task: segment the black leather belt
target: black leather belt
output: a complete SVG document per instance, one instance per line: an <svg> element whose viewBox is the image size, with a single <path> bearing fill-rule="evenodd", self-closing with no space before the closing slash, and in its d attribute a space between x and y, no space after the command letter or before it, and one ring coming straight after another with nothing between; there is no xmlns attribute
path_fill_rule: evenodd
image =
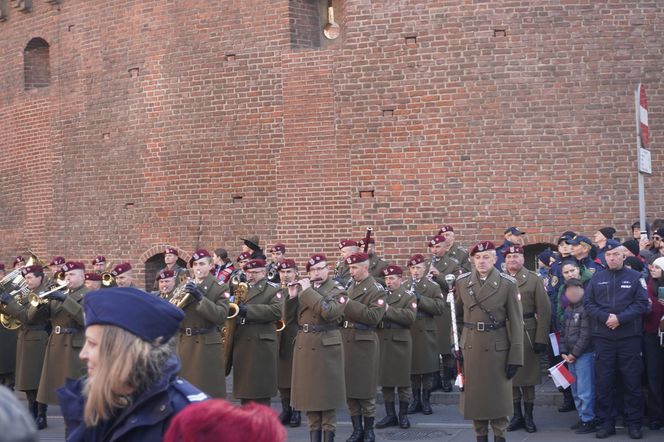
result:
<svg viewBox="0 0 664 442"><path fill-rule="evenodd" d="M416 315L416 319L431 318L434 316L426 312L421 311L417 311Z"/></svg>
<svg viewBox="0 0 664 442"><path fill-rule="evenodd" d="M342 328L347 328L347 329L351 328L361 330L372 330L375 328L368 325L360 323L356 323L348 321L344 321L341 325Z"/></svg>
<svg viewBox="0 0 664 442"><path fill-rule="evenodd" d="M53 333L56 334L74 334L82 331L82 329L74 328L69 328L58 326L57 326L53 328Z"/></svg>
<svg viewBox="0 0 664 442"><path fill-rule="evenodd" d="M501 328L505 326L505 322L503 322L496 324L484 323L486 322L468 323L464 322L463 324L465 328L481 332L488 331L493 331Z"/></svg>
<svg viewBox="0 0 664 442"><path fill-rule="evenodd" d="M323 324L319 325L313 324L304 324L298 327L298 330L304 333L314 333L334 330L338 327L334 324Z"/></svg>
<svg viewBox="0 0 664 442"><path fill-rule="evenodd" d="M381 321L378 326L379 329L408 329L409 327L398 324L394 322L388 321Z"/></svg>
<svg viewBox="0 0 664 442"><path fill-rule="evenodd" d="M209 328L180 328L180 331L184 333L185 336L191 336L203 334L206 334L216 329L216 327L213 327Z"/></svg>
<svg viewBox="0 0 664 442"><path fill-rule="evenodd" d="M535 317L535 313L526 313L524 314L523 315L523 319L528 319L533 318Z"/></svg>

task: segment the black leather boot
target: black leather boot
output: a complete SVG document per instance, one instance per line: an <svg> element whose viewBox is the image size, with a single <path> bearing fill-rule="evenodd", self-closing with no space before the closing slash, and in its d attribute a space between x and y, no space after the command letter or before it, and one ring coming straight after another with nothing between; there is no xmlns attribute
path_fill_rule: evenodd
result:
<svg viewBox="0 0 664 442"><path fill-rule="evenodd" d="M422 393L422 413L426 415L430 415L432 414L432 410L431 406L430 401L431 390L423 390Z"/></svg>
<svg viewBox="0 0 664 442"><path fill-rule="evenodd" d="M398 418L399 422L399 427L403 429L411 428L410 427L410 423L407 415L408 413L408 402L399 402L399 414Z"/></svg>
<svg viewBox="0 0 664 442"><path fill-rule="evenodd" d="M507 431L514 431L519 429L524 428L524 418L522 413L521 402L516 400L513 404L514 406L514 413L511 419L507 428Z"/></svg>
<svg viewBox="0 0 664 442"><path fill-rule="evenodd" d="M567 389L563 390L564 401L562 406L558 408L558 412L570 412L576 410L576 409L573 397L571 392L571 388L568 387Z"/></svg>
<svg viewBox="0 0 664 442"><path fill-rule="evenodd" d="M444 367L443 371L442 384L442 392L452 392L453 386L453 380L455 377L454 369L449 367Z"/></svg>
<svg viewBox="0 0 664 442"><path fill-rule="evenodd" d="M290 427L295 428L295 427L299 427L301 424L301 412L297 410L291 408L292 412L290 422Z"/></svg>
<svg viewBox="0 0 664 442"><path fill-rule="evenodd" d="M498 436L494 436L494 442L506 442L506 439L504 437Z"/></svg>
<svg viewBox="0 0 664 442"><path fill-rule="evenodd" d="M278 417L281 423L285 425L289 424L291 420L292 412L292 410L290 406L290 399L288 398L283 398L282 396L281 400L282 410Z"/></svg>
<svg viewBox="0 0 664 442"><path fill-rule="evenodd" d="M310 442L321 442L321 437L322 433L321 430L313 430L315 431L310 431Z"/></svg>
<svg viewBox="0 0 664 442"><path fill-rule="evenodd" d="M353 428L353 431L350 437L345 442L362 442L364 437L364 433L362 423L362 415L356 416L351 416L351 420Z"/></svg>
<svg viewBox="0 0 664 442"><path fill-rule="evenodd" d="M38 430L41 430L47 428L47 419L46 415L48 406L47 407L47 404L38 403L37 401L37 416L36 423Z"/></svg>
<svg viewBox="0 0 664 442"><path fill-rule="evenodd" d="M398 426L399 423L397 417L396 418L395 403L393 402L385 402L386 416L375 424L375 427L380 429L392 426Z"/></svg>
<svg viewBox="0 0 664 442"><path fill-rule="evenodd" d="M525 411L524 416L524 426L527 433L533 433L537 431L537 429L533 419L533 411L534 403L524 403L524 407Z"/></svg>
<svg viewBox="0 0 664 442"><path fill-rule="evenodd" d="M443 385L443 378L441 375L440 370L436 371L436 372L432 373L432 391L435 391L441 389Z"/></svg>
<svg viewBox="0 0 664 442"><path fill-rule="evenodd" d="M417 413L422 411L421 397L421 393L420 390L413 390L413 399L408 409L408 414L412 414Z"/></svg>
<svg viewBox="0 0 664 442"><path fill-rule="evenodd" d="M331 431L326 431L324 432L323 433L323 442L334 442L335 434L335 432Z"/></svg>
<svg viewBox="0 0 664 442"><path fill-rule="evenodd" d="M483 435L485 436L476 436L476 441L479 442L488 442L488 435Z"/></svg>
<svg viewBox="0 0 664 442"><path fill-rule="evenodd" d="M363 442L375 442L374 425L374 417L364 417L364 435Z"/></svg>

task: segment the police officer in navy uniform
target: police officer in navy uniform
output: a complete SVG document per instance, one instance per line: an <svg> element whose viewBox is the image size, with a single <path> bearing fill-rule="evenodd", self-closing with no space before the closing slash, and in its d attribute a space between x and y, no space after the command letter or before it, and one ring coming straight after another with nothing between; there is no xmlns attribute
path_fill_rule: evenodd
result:
<svg viewBox="0 0 664 442"><path fill-rule="evenodd" d="M504 263L504 251L511 246L516 245L524 246L525 240L524 236L527 233L523 231L516 227L512 226L507 228L504 232L504 237L505 239L502 245L496 248L497 259L495 266L500 272L505 272Z"/></svg>
<svg viewBox="0 0 664 442"><path fill-rule="evenodd" d="M641 337L643 333L642 315L648 312L649 306L646 285L639 272L626 268L623 264L625 256L620 243L614 240L607 240L605 258L607 262L607 269L597 272L587 285L583 300L585 310L591 318L591 331L595 348L596 372L596 414L600 421L600 428L595 436L601 439L615 434L615 393L616 377L620 376L623 388L624 406L624 420L631 438L638 439L642 438L641 427L644 402L641 384L643 365L641 357Z"/></svg>
<svg viewBox="0 0 664 442"><path fill-rule="evenodd" d="M591 254L593 250L593 244L591 240L585 236L581 235L577 235L568 242L572 245L572 255L577 261L581 267L581 270L586 269L594 274L594 273L603 269L602 265L593 260Z"/></svg>
<svg viewBox="0 0 664 442"><path fill-rule="evenodd" d="M594 237L594 242L597 247L597 256L596 258L605 268L606 264L604 257L604 254L606 250L606 240L613 239L613 235L617 232L613 227L604 227L595 232Z"/></svg>

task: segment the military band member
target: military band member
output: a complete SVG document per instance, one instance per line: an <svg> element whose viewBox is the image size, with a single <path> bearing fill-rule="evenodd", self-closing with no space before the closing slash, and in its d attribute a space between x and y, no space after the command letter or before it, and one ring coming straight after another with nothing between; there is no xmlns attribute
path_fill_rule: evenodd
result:
<svg viewBox="0 0 664 442"><path fill-rule="evenodd" d="M245 238L241 238L242 242L243 240L242 252L248 252L250 255L250 259L260 259L265 260L267 259L260 245L259 236L257 235L252 235Z"/></svg>
<svg viewBox="0 0 664 442"><path fill-rule="evenodd" d="M267 267L267 273L269 281L279 285L280 283L280 274L279 265L285 258L286 248L284 244L280 243L276 243L267 250L270 254L270 261Z"/></svg>
<svg viewBox="0 0 664 442"><path fill-rule="evenodd" d="M428 244L432 253L432 257L429 266L429 275L431 279L439 285L443 294L447 293L448 287L444 277L449 274L458 275L464 272L458 260L450 255L449 250L450 243L441 235L437 235L432 237ZM442 390L445 392L451 392L453 380L456 378L456 363L451 351L452 342L451 331L451 311L448 303L445 303L443 313L435 318L437 327L439 350L442 360L442 376L440 376ZM434 389L438 388L436 380L439 376L435 376L438 372L434 375Z"/></svg>
<svg viewBox="0 0 664 442"><path fill-rule="evenodd" d="M521 303L516 282L511 276L501 273L495 268L496 258L495 246L489 241L479 243L472 248L470 253L475 269L458 277L455 284L457 320L463 325L460 346L463 358L465 383L460 402L460 409L465 419L471 419L478 442L488 442L488 425L492 426L495 441L504 442L507 425L507 416L513 414L512 391L512 379L523 362L523 332Z"/></svg>
<svg viewBox="0 0 664 442"><path fill-rule="evenodd" d="M97 290L102 288L102 278L100 274L95 272L89 272L85 274L85 284L86 288L90 291Z"/></svg>
<svg viewBox="0 0 664 442"><path fill-rule="evenodd" d="M241 252L236 259L237 265L238 266L236 266L238 270L242 269L251 259L251 252Z"/></svg>
<svg viewBox="0 0 664 442"><path fill-rule="evenodd" d="M266 262L261 259L252 259L244 265L243 270L246 275L249 288L246 298L242 303L238 304L239 310L236 329L233 338L233 352L232 356L233 372L233 393L235 398L240 399L243 404L252 401L269 406L270 398L277 393L277 351L276 322L281 319L281 314L283 298L278 286L268 281L266 275Z"/></svg>
<svg viewBox="0 0 664 442"><path fill-rule="evenodd" d="M14 258L14 259L12 267L15 271L15 269L24 267L26 263L25 259L20 255L19 255Z"/></svg>
<svg viewBox="0 0 664 442"><path fill-rule="evenodd" d="M202 248L193 252L189 264L193 271L194 279L186 283L183 289L189 295L178 305L185 313L177 338L177 352L181 362L180 376L212 397L224 398L226 394L225 381L224 352L221 330L227 318L229 309L229 290L227 285L222 286L210 273L213 267L211 254ZM169 269L164 270L173 272L173 283L177 280L176 273Z"/></svg>
<svg viewBox="0 0 664 442"><path fill-rule="evenodd" d="M372 277L379 283L384 286L384 280L383 269L387 267L388 263L385 259L381 257L376 254L376 246L374 237L370 237L368 241L367 252L369 256L369 272ZM366 238L364 238L358 241L358 246L359 250L364 250Z"/></svg>
<svg viewBox="0 0 664 442"><path fill-rule="evenodd" d="M298 327L297 318L294 314L292 317L284 317L285 327L282 331L278 333L279 353L277 370L278 374L278 387L281 398L282 408L282 413L278 416L283 424L288 424L292 427L299 427L301 424L301 412L291 407L291 380L293 360L293 350L294 342L298 332ZM280 275L282 299L287 299L288 293L288 284L293 284L297 282L299 275L297 265L293 259L284 258L277 264Z"/></svg>
<svg viewBox="0 0 664 442"><path fill-rule="evenodd" d="M346 258L354 253L359 252L359 247L357 241L350 239L340 240L338 245L340 252L341 259L337 263L335 267L335 272L334 276L335 280L345 287L351 282L351 278L348 264L346 262Z"/></svg>
<svg viewBox="0 0 664 442"><path fill-rule="evenodd" d="M68 287L62 291L55 291L48 296L48 301L36 307L31 305L28 309L27 320L34 323L51 318L52 332L48 339L47 347L41 372L37 397L37 401L43 404L58 404L56 389L64 385L66 378L78 379L84 372L85 366L78 356L85 340L83 311L81 303L88 290L85 286L85 265L81 262L67 261L62 268L65 273L65 281Z"/></svg>
<svg viewBox="0 0 664 442"><path fill-rule="evenodd" d="M12 389L14 388L14 376L16 365L17 334L17 330L10 330L0 325L0 354L3 355L0 359L0 384Z"/></svg>
<svg viewBox="0 0 664 442"><path fill-rule="evenodd" d="M336 430L336 408L345 403L345 393L344 360L341 333L338 327L338 323L344 311L348 299L342 286L332 278L325 255L319 253L311 256L307 262L306 269L309 274L309 279L302 279L298 285L292 285L288 287L289 298L285 301L284 312L286 323L296 318L298 325L298 334L294 345L291 399L291 404L295 408L306 412L311 442L333 442Z"/></svg>
<svg viewBox="0 0 664 442"><path fill-rule="evenodd" d="M537 275L524 267L524 249L517 244L504 250L506 268L509 275L513 277L517 282L523 312L524 342L523 346L524 360L523 366L518 371L512 382L514 413L507 430L512 431L523 428L531 434L537 430L533 418L533 409L535 397L535 386L541 384L540 354L546 353L551 317L551 306L542 281ZM524 405L524 413L522 413L521 404L522 398Z"/></svg>
<svg viewBox="0 0 664 442"><path fill-rule="evenodd" d="M420 412L427 415L432 414L430 399L433 383L433 376L439 369L439 343L435 317L442 315L446 307L445 299L438 284L427 277L430 267L423 254L415 254L409 258L408 264L411 277L407 283L408 291L415 295L417 302L416 322L411 326L411 331L413 346L411 368L411 380L413 400L408 409L409 414Z"/></svg>
<svg viewBox="0 0 664 442"><path fill-rule="evenodd" d="M455 233L452 225L445 225L438 230L438 235L444 236L449 247L448 250L448 255L458 261L460 266L465 272L469 272L471 268L468 251L457 243L456 242Z"/></svg>
<svg viewBox="0 0 664 442"><path fill-rule="evenodd" d="M93 258L92 263L93 272L98 273L100 274L104 272L106 268L107 262L105 257L101 255L98 255Z"/></svg>
<svg viewBox="0 0 664 442"><path fill-rule="evenodd" d="M27 312L29 307L28 296L20 296L18 300L5 293L0 304L0 312L20 321L21 325L18 330L18 335L16 352L15 389L26 393L29 408L36 422L38 429L46 428L47 424L46 417L46 404L37 403L37 393L48 335L46 331L47 319L43 318L31 321L28 318ZM37 294L47 290L47 280L41 265L32 265L23 268L21 272L31 293ZM2 358L12 359L7 354L3 354Z"/></svg>
<svg viewBox="0 0 664 442"><path fill-rule="evenodd" d="M216 248L213 253L213 260L214 268L212 274L221 284L228 283L231 275L235 269L234 265L228 257L228 252L223 248Z"/></svg>
<svg viewBox="0 0 664 442"><path fill-rule="evenodd" d="M160 270L170 270L174 273L175 277L176 285L180 285L181 283L185 283L189 275L186 269L182 267L177 263L179 256L178 250L172 247L168 246L164 248L164 257L165 267ZM159 287L158 282L155 280L153 289L158 291Z"/></svg>
<svg viewBox="0 0 664 442"><path fill-rule="evenodd" d="M129 262L125 262L116 265L111 272L111 274L115 279L115 281L118 287L135 287L133 280L133 270L131 265Z"/></svg>
<svg viewBox="0 0 664 442"><path fill-rule="evenodd" d="M412 353L412 337L409 329L416 319L417 301L415 295L407 291L407 287L403 285L403 270L397 265L388 265L383 270L387 291L386 301L389 306L378 328L378 335L380 346L379 377L378 383L382 388L382 392L385 405L386 415L383 419L376 423L376 428L385 428L391 426L399 426L404 429L409 428L410 424L407 415L407 411L411 397L411 385L410 376ZM399 412L397 417L395 406L395 388L396 386L399 402Z"/></svg>
<svg viewBox="0 0 664 442"><path fill-rule="evenodd" d="M159 290L156 294L160 297L168 301L172 298L174 291L176 287L176 282L175 275L172 270L166 269L162 269L157 275L156 279L159 285Z"/></svg>
<svg viewBox="0 0 664 442"><path fill-rule="evenodd" d="M348 299L344 313L344 319L341 332L343 345L347 403L353 427L353 432L347 442L374 441L375 404L378 378L379 346L375 328L382 319L388 306L385 300L386 292L369 273L369 256L361 251L347 256L346 261L353 281L347 291Z"/></svg>
<svg viewBox="0 0 664 442"><path fill-rule="evenodd" d="M503 244L496 249L497 259L496 264L496 268L501 272L505 272L504 259L503 254L504 250L513 245L518 245L522 246L525 245L525 238L526 232L523 231L516 227L508 227L504 232L504 240Z"/></svg>
<svg viewBox="0 0 664 442"><path fill-rule="evenodd" d="M0 263L0 278L3 278L6 274L6 267L4 263Z"/></svg>
<svg viewBox="0 0 664 442"><path fill-rule="evenodd" d="M60 256L55 256L50 262L48 266L48 274L51 275L55 275L59 272L66 261L64 257Z"/></svg>

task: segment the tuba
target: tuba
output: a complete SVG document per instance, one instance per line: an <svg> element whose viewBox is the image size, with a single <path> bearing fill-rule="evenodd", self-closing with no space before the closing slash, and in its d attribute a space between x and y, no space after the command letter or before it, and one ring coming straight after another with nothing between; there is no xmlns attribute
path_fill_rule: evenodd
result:
<svg viewBox="0 0 664 442"><path fill-rule="evenodd" d="M238 304L242 303L246 297L249 287L247 283L246 275L241 269L232 274L230 280L231 298L231 302L229 306L229 314L228 319L222 330L222 337L224 345L224 357L225 375L228 376L232 368L233 338L237 322L236 316L240 313ZM231 309L233 312L231 315Z"/></svg>

